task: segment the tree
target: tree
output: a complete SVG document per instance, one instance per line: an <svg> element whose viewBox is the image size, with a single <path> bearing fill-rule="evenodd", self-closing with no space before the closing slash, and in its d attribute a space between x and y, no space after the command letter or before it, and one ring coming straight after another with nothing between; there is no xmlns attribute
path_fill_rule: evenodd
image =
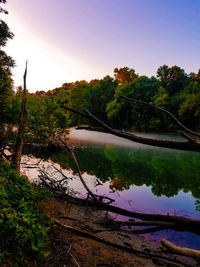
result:
<svg viewBox="0 0 200 267"><path fill-rule="evenodd" d="M13 38L14 35L13 34L10 30L8 26L4 21L0 20L0 46L5 46L8 40Z"/></svg>
<svg viewBox="0 0 200 267"><path fill-rule="evenodd" d="M170 95L172 95L182 90L184 86L184 83L187 77L187 75L184 70L179 67L175 65L171 67L166 66L168 65L162 65L164 66L160 66L157 71L157 77L161 80L162 84L163 87L166 88Z"/></svg>
<svg viewBox="0 0 200 267"><path fill-rule="evenodd" d="M128 67L124 67L119 69L117 68L114 69L114 73L115 79L119 82L117 83L121 84L125 82L129 83L133 81L133 79L138 77L138 75L136 74L134 69L129 69Z"/></svg>
<svg viewBox="0 0 200 267"><path fill-rule="evenodd" d="M3 13L8 14L7 10L6 10L2 7L0 6L0 13ZM0 4L2 3L4 4L8 1L6 0L0 0Z"/></svg>
<svg viewBox="0 0 200 267"><path fill-rule="evenodd" d="M81 82L76 82L73 87L70 88L67 98L68 106L69 108L81 110L86 107L86 103L85 99L87 91L93 86L85 81L79 81ZM79 116L70 112L67 112L68 122L70 126L76 125L78 124L88 122L83 118L82 118Z"/></svg>
<svg viewBox="0 0 200 267"><path fill-rule="evenodd" d="M190 127L195 128L198 130L199 129L200 121L200 79L199 81L195 79L188 84L184 89L180 97L181 101L180 106L178 112L180 116L181 116L185 123L186 123L191 126ZM191 119L192 117L192 121Z"/></svg>
<svg viewBox="0 0 200 267"><path fill-rule="evenodd" d="M150 115L148 111L148 108L135 105L121 98L120 95L124 95L130 97L138 99L142 99L143 101L150 102L152 97L157 91L159 87L160 83L155 77L149 78L145 76L141 76L136 78L129 84L125 83L117 87L115 91L114 99L108 103L106 110L107 110L107 115L112 124L120 128L135 128L139 129L144 128L148 129L150 119Z"/></svg>
<svg viewBox="0 0 200 267"><path fill-rule="evenodd" d="M0 108L1 106L0 113L0 125L4 122L8 122L10 117L11 106L10 106L13 93L12 87L11 68L14 67L15 63L13 59L6 54L1 48L5 46L8 40L13 38L13 33L10 32L9 28L5 22L1 20L0 19ZM1 7L0 8L0 13L5 12L3 13L7 13L7 11ZM5 4L7 0L0 0L0 4L1 3Z"/></svg>
<svg viewBox="0 0 200 267"><path fill-rule="evenodd" d="M91 110L94 114L96 114L104 120L107 120L106 107L109 102L113 99L114 93L117 86L117 81L113 81L115 80L109 76L107 76L100 80L94 80L90 81L90 85L89 89L86 93L85 100L87 109Z"/></svg>

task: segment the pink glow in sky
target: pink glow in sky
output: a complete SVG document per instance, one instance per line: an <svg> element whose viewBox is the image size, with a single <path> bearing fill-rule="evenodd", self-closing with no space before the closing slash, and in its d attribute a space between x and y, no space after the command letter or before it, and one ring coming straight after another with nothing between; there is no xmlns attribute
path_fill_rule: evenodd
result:
<svg viewBox="0 0 200 267"><path fill-rule="evenodd" d="M108 74L113 76L113 68L127 66L135 69L138 74L155 75L159 66L164 64L181 66L188 72L197 72L200 67L200 0L168 0L164 1L158 0L57 0L8 0L6 7L9 12L9 16L1 15L8 23L15 36L13 40L9 41L6 48L7 53L16 60L17 66L14 70L14 76L15 86L21 85L26 58L29 62L28 69L28 79L27 83L30 91L54 89L66 82L72 82L78 80L90 80L96 78L102 78Z"/></svg>

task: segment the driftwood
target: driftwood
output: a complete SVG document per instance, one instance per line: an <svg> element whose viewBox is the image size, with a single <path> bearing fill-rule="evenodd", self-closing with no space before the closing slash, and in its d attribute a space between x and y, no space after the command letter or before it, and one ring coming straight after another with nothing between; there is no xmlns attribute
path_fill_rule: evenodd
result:
<svg viewBox="0 0 200 267"><path fill-rule="evenodd" d="M57 195L57 196L72 202L78 203L81 205L93 206L97 209L106 211L141 220L141 221L133 222L127 221L129 222L121 222L114 224L117 226L133 225L138 226L155 226L160 227L160 230L165 229L171 229L179 231L186 231L194 233L200 236L200 220L191 219L179 216L164 215L158 214L151 214L135 212L131 211L103 202L104 197L102 195L102 201L93 199L82 199L77 197L73 197L67 194L65 190L59 185L59 181L56 182L47 175L44 170L41 170L41 174L39 178L40 178L42 182L46 187Z"/></svg>
<svg viewBox="0 0 200 267"><path fill-rule="evenodd" d="M134 212L118 207L108 204L102 202L101 204L99 203L94 203L94 201L90 200L82 200L80 199L79 201L88 205L94 206L99 209L107 211L126 216L133 218L139 219L148 222L135 222L135 225L139 226L154 226L160 226L163 228L168 229L172 229L180 231L187 231L200 235L200 220L195 220L186 218L179 216L175 216L156 214L148 214L144 213Z"/></svg>
<svg viewBox="0 0 200 267"><path fill-rule="evenodd" d="M108 211L130 217L142 220L140 221L130 220L126 222L122 221L116 221L110 220L114 226L109 229L100 229L95 231L95 233L106 231L112 231L119 230L123 232L135 234L145 234L159 231L165 229L172 229L180 231L188 231L200 235L200 220L194 220L178 216L174 216L157 214L149 214L134 212L117 207L103 202L103 197L96 202L96 198L88 199L82 199L68 195L66 193L59 181L55 181L46 175L45 171L41 172L40 178L45 186L46 186L58 196L69 201L75 202L81 205L94 206L96 209ZM72 227L70 226L64 225L57 221L56 224L60 225L63 229L68 230L92 239L121 249L130 252L130 253L141 254L141 252L136 250L131 247L124 246L120 246L111 242L103 240L95 235ZM200 253L192 254L193 250L188 249L180 250L172 250L166 248L166 244L170 244L162 241L162 248L165 252L169 252L178 254L183 255L183 251L188 253L184 254L184 256L189 256L193 257L196 261L200 261L197 257ZM130 231L120 228L124 226L154 226L148 229L130 230ZM150 257L154 258L158 257L151 253L147 253ZM66 175L62 180L67 179ZM186 264L180 263L185 266L189 266ZM162 258L160 254L158 258ZM144 255L143 250L141 255ZM92 196L89 193L88 196Z"/></svg>
<svg viewBox="0 0 200 267"><path fill-rule="evenodd" d="M73 232L77 234L101 243L120 249L125 251L129 253L138 254L136 255L150 257L153 259L160 259L166 262L167 263L173 262L174 264L177 263L179 267L180 266L188 266L188 265L176 259L172 259L162 255L154 253L142 251L134 248L128 243L124 245L121 245L101 238L96 235L89 233L91 232L84 231L79 229L62 223L56 219L53 219L54 223L63 229L69 231Z"/></svg>
<svg viewBox="0 0 200 267"><path fill-rule="evenodd" d="M21 157L23 146L24 133L25 129L25 125L27 118L27 111L26 104L27 100L26 95L27 91L26 86L27 66L27 61L24 75L24 85L23 92L22 105L21 109L19 126L18 131L16 143L15 148L12 159L14 165L17 172L20 173L20 167Z"/></svg>
<svg viewBox="0 0 200 267"><path fill-rule="evenodd" d="M147 138L135 135L135 134L127 132L114 129L98 118L86 109L85 108L84 113L79 112L78 113L78 114L91 119L100 125L101 125L104 130L104 132L112 134L135 142L144 144L158 147L162 147L174 149L192 151L200 151L200 142L190 138L191 139L186 142L180 142L176 141L162 140ZM67 107L62 105L63 108L72 112L73 112L77 113L76 111ZM91 130L91 128L86 127L82 127L82 129L86 129ZM101 132L103 131L102 129Z"/></svg>
<svg viewBox="0 0 200 267"><path fill-rule="evenodd" d="M177 246L168 241L164 239L162 240L161 241L161 248L165 253L168 252L179 255L192 257L194 259L198 262L200 263L200 252L199 250L191 249L183 247Z"/></svg>

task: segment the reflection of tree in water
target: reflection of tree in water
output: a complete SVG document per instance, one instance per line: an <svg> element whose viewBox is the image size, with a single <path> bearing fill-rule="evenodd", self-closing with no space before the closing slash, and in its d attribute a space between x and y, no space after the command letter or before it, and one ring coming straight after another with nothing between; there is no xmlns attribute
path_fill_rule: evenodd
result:
<svg viewBox="0 0 200 267"><path fill-rule="evenodd" d="M75 153L80 166L81 171L96 176L104 182L111 180L111 187L119 190L127 189L132 185L142 186L141 185L151 186L153 194L157 196L163 196L171 197L177 195L181 189L185 192L192 192L192 195L196 198L200 198L200 168L199 170L200 157L199 153L192 152L176 151L165 149L138 149L122 148L111 146L102 146L98 147L90 147L82 149L76 149ZM60 163L62 167L74 169L72 160L65 153L58 153L53 155L53 159L57 162Z"/></svg>
<svg viewBox="0 0 200 267"><path fill-rule="evenodd" d="M114 177L116 178L110 180L110 183L109 188L113 190L122 191L126 189L127 191L129 188L129 187L128 183L123 183L125 182L121 180L117 177Z"/></svg>
<svg viewBox="0 0 200 267"><path fill-rule="evenodd" d="M163 151L153 156L151 161L148 162L149 169L151 173L152 181L151 185L152 187L152 191L155 195L159 196L164 195L168 197L174 196L178 194L181 189L185 192L192 192L192 195L197 198L200 197L200 179L199 181L200 173L199 167L200 159L200 155L197 153L179 152L171 153L171 151Z"/></svg>
<svg viewBox="0 0 200 267"><path fill-rule="evenodd" d="M195 209L198 211L200 211L200 199L196 199L195 202Z"/></svg>

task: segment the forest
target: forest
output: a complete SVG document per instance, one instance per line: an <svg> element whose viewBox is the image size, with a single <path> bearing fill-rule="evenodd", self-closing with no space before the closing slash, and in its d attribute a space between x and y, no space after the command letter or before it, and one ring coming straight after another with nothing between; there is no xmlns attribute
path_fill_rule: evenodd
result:
<svg viewBox="0 0 200 267"><path fill-rule="evenodd" d="M24 85L15 88L12 74L13 68L17 68L15 60L4 51L7 41L12 39L14 35L4 21L0 19L0 209L0 235L6 241L0 244L0 264L7 266L26 266L30 263L37 265L37 261L48 256L48 252L43 249L47 241L48 231L53 223L41 209L41 202L52 194L46 188L37 186L29 183L28 179L20 175L20 162L23 144L35 144L47 147L49 143L66 134L70 127L77 126L87 127L87 125L94 127L99 126L97 120L91 120L90 116L80 116L86 109L94 116L117 131L142 132L176 132L180 129L173 119L165 113L159 111L164 110L176 117L182 124L193 131L200 132L200 70L195 73L187 73L179 66L169 66L165 64L158 66L156 75L151 77L138 74L134 67L123 66L114 68L113 77L108 75L101 79L83 80L64 84L57 88L46 91L41 88L35 88L35 93L30 93L26 87L26 76L29 70L26 64L24 79ZM169 196L173 195L181 189L181 181L177 180L177 185L170 193L160 185L158 189L154 184L153 168L159 172L157 166L160 162L155 155L155 160L147 163L149 169L145 170L134 167L127 172L127 177L121 175L124 180L122 184L118 185L119 191L125 188L129 188L133 182L127 183L126 178L130 176L132 172L144 171L143 176L148 177L148 184L152 186L153 190L158 196L164 194ZM184 219L185 227L181 223L181 218L170 218L167 227L176 228L180 226L187 229L194 223L195 227L199 223ZM192 185L187 181L188 177L183 171L182 175L185 182L185 191L192 191L199 199L199 188L194 187L198 184L197 177ZM98 169L99 175L105 181L110 177L115 178L116 173L112 173L111 169L102 171L103 167ZM194 141L191 136L185 134L188 143L194 145L188 150L199 151L199 137ZM75 166L81 178L79 167L73 152L66 148L71 157L70 161L66 159L67 164ZM108 206L88 190L92 198L97 201L97 206L101 204L107 210L117 210L116 206ZM88 162L92 174L97 167L95 162L99 160L94 157L92 162ZM184 169L184 158L171 158L172 163L178 160L182 169ZM169 171L171 179L181 179L177 173ZM77 159L81 162L82 158L91 157L85 153ZM0 13L8 14L4 7L0 7ZM143 181L135 179L134 184L142 185ZM121 163L117 165L118 174L120 178ZM1 5L5 4L7 0L0 0ZM107 156L113 151L107 149ZM20 156L15 155L21 149ZM5 154L8 149L11 155ZM94 205L89 200L88 205ZM164 162L166 156L162 156ZM193 149L196 145L198 150ZM166 177L164 172L162 177ZM199 260L199 256L194 255Z"/></svg>
<svg viewBox="0 0 200 267"><path fill-rule="evenodd" d="M135 73L134 69L126 67L114 69L114 78L107 76L100 80L94 79L89 82L83 81L78 81L74 83L65 83L62 86L46 92L41 90L34 93L28 93L27 98L28 107L27 110L27 138L34 139L39 136L41 142L46 142L49 136L54 135L55 132L60 132L71 126L91 123L89 120L71 112L65 112L60 105L65 105L70 108L80 111L87 109L101 119L117 129L125 129L134 131L153 132L159 131L163 132L176 131L176 127L173 121L167 116L147 106L132 103L121 97L122 95L152 104L169 111L185 125L189 128L198 131L200 126L200 72L187 74L184 70L177 66L170 67L163 65L158 68L156 77L141 76ZM18 124L22 98L22 88L13 89L12 84L11 70L13 62L9 57L5 57L1 64L1 72L4 78L1 84L1 123L7 123L11 125Z"/></svg>

